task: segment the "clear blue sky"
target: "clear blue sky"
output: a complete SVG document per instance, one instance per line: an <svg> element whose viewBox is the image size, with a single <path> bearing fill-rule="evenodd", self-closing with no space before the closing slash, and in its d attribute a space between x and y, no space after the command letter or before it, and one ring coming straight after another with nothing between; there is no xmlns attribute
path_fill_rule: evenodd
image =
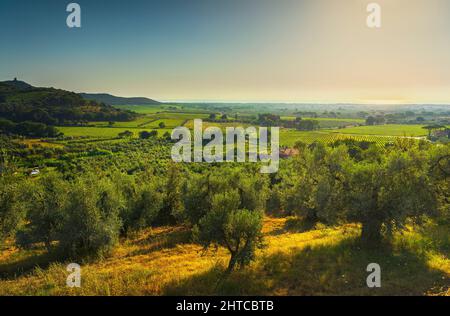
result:
<svg viewBox="0 0 450 316"><path fill-rule="evenodd" d="M365 8L370 1L360 0L161 0L157 1L77 0L82 9L82 29L69 29L66 25L66 5L72 1L56 0L0 0L0 81L17 77L38 86L53 86L80 92L107 92L124 96L146 96L161 100L344 102L384 101L450 103L450 0L381 0L383 23L382 30L369 30L365 23L367 15Z"/></svg>

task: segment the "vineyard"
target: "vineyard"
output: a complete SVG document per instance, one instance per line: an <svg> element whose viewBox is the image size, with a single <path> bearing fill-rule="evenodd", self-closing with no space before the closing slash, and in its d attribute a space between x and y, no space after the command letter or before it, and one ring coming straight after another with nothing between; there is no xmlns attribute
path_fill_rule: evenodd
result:
<svg viewBox="0 0 450 316"><path fill-rule="evenodd" d="M280 145L292 147L298 141L300 141L309 144L315 142L319 142L327 144L342 140L350 139L358 141L371 142L376 144L381 147L384 147L386 144L391 143L398 137L394 136L366 135L346 134L342 133L330 132L307 132L292 130L280 130Z"/></svg>

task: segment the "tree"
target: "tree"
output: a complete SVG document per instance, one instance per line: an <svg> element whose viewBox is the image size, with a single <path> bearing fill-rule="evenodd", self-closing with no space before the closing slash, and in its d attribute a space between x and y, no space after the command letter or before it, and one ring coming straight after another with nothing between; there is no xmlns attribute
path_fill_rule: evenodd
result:
<svg viewBox="0 0 450 316"><path fill-rule="evenodd" d="M166 126L164 122L160 122L159 124L159 128L163 129L163 128L167 127Z"/></svg>
<svg viewBox="0 0 450 316"><path fill-rule="evenodd" d="M27 199L27 225L17 233L17 240L18 244L25 247L37 242L43 242L48 250L50 250L52 242L58 239L64 220L64 211L67 201L67 194L68 188L67 183L54 173L41 178L34 184L30 184L30 193Z"/></svg>
<svg viewBox="0 0 450 316"><path fill-rule="evenodd" d="M139 137L142 139L147 139L155 137L159 134L158 133L156 130L152 130L151 132L146 131L142 131L139 133Z"/></svg>
<svg viewBox="0 0 450 316"><path fill-rule="evenodd" d="M375 123L376 125L380 125L385 124L386 120L384 116L380 115L377 115L375 118Z"/></svg>
<svg viewBox="0 0 450 316"><path fill-rule="evenodd" d="M160 213L158 217L158 222L161 224L172 224L178 221L184 220L184 207L181 194L182 190L183 182L183 178L179 166L175 164L171 164L168 169L166 182L164 186L164 195L162 208Z"/></svg>
<svg viewBox="0 0 450 316"><path fill-rule="evenodd" d="M212 204L212 211L200 220L199 224L194 227L193 231L194 239L202 244L205 250L212 246L223 246L229 251L230 255L227 271L229 274L237 265L242 268L254 259L256 249L263 247L262 224L263 217L262 212L256 211L251 211L243 209L239 210L238 207L240 203L239 198L239 193L235 190L215 195Z"/></svg>
<svg viewBox="0 0 450 316"><path fill-rule="evenodd" d="M446 127L442 125L433 124L435 125L428 125L423 127L423 129L429 130L428 131L428 137L431 137L432 131L444 128Z"/></svg>
<svg viewBox="0 0 450 316"><path fill-rule="evenodd" d="M125 131L118 134L118 137L123 138L129 138L133 136L134 135L133 132L132 132L128 130Z"/></svg>
<svg viewBox="0 0 450 316"><path fill-rule="evenodd" d="M104 179L100 180L96 177L92 175L88 175L76 180L71 187L68 196L68 202L65 212L66 216L61 234L59 246L62 252L71 257L103 257L109 253L118 240L121 223L119 216L120 211L124 206L124 202L121 197L110 182Z"/></svg>
<svg viewBox="0 0 450 316"><path fill-rule="evenodd" d="M319 122L315 120L297 120L299 121L295 121L297 128L297 129L311 131L319 128Z"/></svg>
<svg viewBox="0 0 450 316"><path fill-rule="evenodd" d="M215 113L211 113L209 116L210 121L211 120L215 120L216 118L216 114Z"/></svg>
<svg viewBox="0 0 450 316"><path fill-rule="evenodd" d="M362 241L368 245L375 245L381 242L383 229L389 233L395 228L402 228L407 219L414 220L420 220L422 216L436 214L437 198L432 181L428 173L429 168L426 155L414 149L406 152L393 151L382 162L362 162L349 165L347 170L348 174L347 197L347 219L362 222Z"/></svg>
<svg viewBox="0 0 450 316"><path fill-rule="evenodd" d="M166 140L171 140L171 133L167 131L163 134L163 138Z"/></svg>
<svg viewBox="0 0 450 316"><path fill-rule="evenodd" d="M23 221L26 211L23 201L22 193L24 189L21 182L16 178L11 175L0 175L0 242L4 241L7 238L13 236Z"/></svg>
<svg viewBox="0 0 450 316"><path fill-rule="evenodd" d="M344 186L343 182L345 178L344 167L349 158L347 146L340 146L336 148L328 148L321 144L316 144L308 148L306 145L298 144L297 147L300 153L293 161L293 165L290 170L282 175L283 182L279 187L283 193L281 197L282 208L291 214L294 213L303 218L305 222L312 225L319 221L327 223L332 223L336 222L340 215L340 210L343 209Z"/></svg>
<svg viewBox="0 0 450 316"><path fill-rule="evenodd" d="M368 116L370 117L367 117L366 121L366 125L372 126L373 124L374 126L376 121L375 118L372 116Z"/></svg>
<svg viewBox="0 0 450 316"><path fill-rule="evenodd" d="M207 214L211 210L211 205L210 196L212 188L210 184L210 174L206 175L202 174L197 174L193 173L189 175L189 179L184 184L182 190L183 201L184 207L185 217L189 223L194 224L198 224L201 218Z"/></svg>
<svg viewBox="0 0 450 316"><path fill-rule="evenodd" d="M10 134L14 133L16 125L12 121L4 119L0 119L0 132L2 132L5 134Z"/></svg>
<svg viewBox="0 0 450 316"><path fill-rule="evenodd" d="M137 182L132 179L126 183L127 187L122 189L128 190L125 193L125 199L127 199L127 205L121 213L121 218L123 222L123 227L126 232L133 231L137 231L144 228L149 227L154 224L162 208L163 204L164 195L162 191L162 187L159 179L154 176L152 172L146 172L141 176Z"/></svg>

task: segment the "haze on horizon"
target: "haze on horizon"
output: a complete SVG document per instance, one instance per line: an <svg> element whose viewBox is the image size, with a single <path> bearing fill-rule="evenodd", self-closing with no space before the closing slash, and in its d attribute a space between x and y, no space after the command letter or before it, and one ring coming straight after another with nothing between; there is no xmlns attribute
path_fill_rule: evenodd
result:
<svg viewBox="0 0 450 316"><path fill-rule="evenodd" d="M9 80L16 77L37 86L52 86L78 92L101 92L122 96L145 96L156 100L250 102L376 103L381 104L423 103L450 104L450 2L446 0L346 0L236 0L218 1L196 0L125 1L113 0L77 0L82 9L82 29L68 29L65 23L67 15L65 8L70 1L50 0L2 0L0 4L0 80ZM369 29L366 25L366 5L371 2L378 2L382 8L382 29Z"/></svg>

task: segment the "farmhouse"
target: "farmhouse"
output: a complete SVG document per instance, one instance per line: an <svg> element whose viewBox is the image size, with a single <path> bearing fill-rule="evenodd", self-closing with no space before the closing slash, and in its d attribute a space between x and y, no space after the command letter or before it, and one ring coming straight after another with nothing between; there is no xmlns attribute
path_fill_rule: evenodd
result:
<svg viewBox="0 0 450 316"><path fill-rule="evenodd" d="M441 138L442 137L446 137L450 138L450 129L447 128L443 130L437 130L433 132L435 133L433 133L435 137Z"/></svg>

